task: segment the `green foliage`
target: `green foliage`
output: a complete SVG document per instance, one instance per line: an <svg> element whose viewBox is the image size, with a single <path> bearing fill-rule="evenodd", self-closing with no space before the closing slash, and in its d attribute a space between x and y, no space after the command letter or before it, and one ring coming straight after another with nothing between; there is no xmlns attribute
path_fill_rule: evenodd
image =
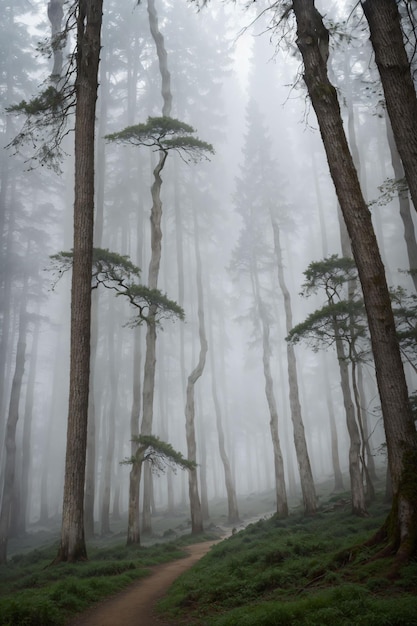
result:
<svg viewBox="0 0 417 626"><path fill-rule="evenodd" d="M64 623L64 619L60 614L59 610L52 599L48 599L36 594L28 594L15 598L11 598L4 600L0 600L0 626L56 626Z"/></svg>
<svg viewBox="0 0 417 626"><path fill-rule="evenodd" d="M61 111L63 106L64 101L63 94L53 86L49 86L38 96L29 101L22 100L20 103L6 108L7 112L19 112L29 116L37 115L42 116L49 111L54 114Z"/></svg>
<svg viewBox="0 0 417 626"><path fill-rule="evenodd" d="M135 455L123 461L124 464L132 464L147 461L151 464L152 470L158 473L164 472L165 468L169 467L174 470L178 467L185 469L192 470L196 468L196 463L185 459L181 453L173 448L171 444L160 440L159 437L152 435L140 435L132 438L132 441L136 443L138 447Z"/></svg>
<svg viewBox="0 0 417 626"><path fill-rule="evenodd" d="M189 125L174 118L165 116L163 117L148 117L147 122L127 127L121 131L112 134L106 135L106 139L113 142L129 144L139 146L156 147L165 152L171 150L175 150L181 154L185 154L193 160L199 158L208 152L213 154L214 150L212 145L200 140L192 135L197 131Z"/></svg>
<svg viewBox="0 0 417 626"><path fill-rule="evenodd" d="M185 320L185 314L183 309L174 301L168 298L166 294L157 289L151 289L146 286L132 283L127 291L117 295L125 295L129 300L131 304L139 310L139 316L130 322L131 327L140 324L143 320L147 321L151 316L156 317L153 311L156 307L157 320L177 318L181 320Z"/></svg>
<svg viewBox="0 0 417 626"><path fill-rule="evenodd" d="M24 145L31 144L34 150L33 155L28 159L51 168L55 171L60 172L60 164L64 155L62 148L62 140L68 132L67 126L68 118L75 104L75 90L69 74L59 89L53 85L49 85L37 96L28 101L24 100L7 108L8 112L25 116L25 121L21 131L15 136L8 146L12 148L17 152L21 151Z"/></svg>
<svg viewBox="0 0 417 626"><path fill-rule="evenodd" d="M366 356L370 349L368 335L367 319L362 296L357 291L357 268L352 258L333 255L323 260L310 263L304 274L306 278L302 294L308 296L313 293L324 292L326 301L324 306L310 314L305 321L293 328L286 339L294 344L302 340L306 341L314 351L334 344L337 338L341 340L348 346L348 357L352 360L357 360ZM349 283L349 293L346 291ZM360 347L359 340L363 340Z"/></svg>
<svg viewBox="0 0 417 626"><path fill-rule="evenodd" d="M340 297L340 293L347 282L357 280L358 276L357 269L354 260L348 257L340 257L335 254L322 260L310 263L304 274L306 279L303 285L303 295L308 295L312 293L316 293L320 290L324 290L328 300L333 300Z"/></svg>
<svg viewBox="0 0 417 626"><path fill-rule="evenodd" d="M108 289L114 290L117 296L125 296L136 310L138 314L130 321L129 326L136 326L144 322L153 321L160 323L162 319L172 319L176 318L183 320L185 316L184 311L175 301L169 299L166 294L157 289L151 289L135 281L140 278L140 269L131 262L128 256L121 255L107 249L93 248L92 289L96 288L100 285ZM62 251L59 253L51 256L51 271L55 274L54 287L66 271L72 269L74 252Z"/></svg>
<svg viewBox="0 0 417 626"><path fill-rule="evenodd" d="M290 332L286 340L294 344L304 339L316 351L323 346L328 346L333 344L336 338L336 332L338 338L350 344L361 338L363 339L367 337L367 329L365 308L362 300L340 300L328 304L310 314L305 321L295 326Z"/></svg>
<svg viewBox="0 0 417 626"><path fill-rule="evenodd" d="M127 143L131 143L135 145L157 145L163 139L168 136L194 133L196 130L189 125L174 118L166 117L148 117L147 122L127 127L121 131L104 136L109 141Z"/></svg>
<svg viewBox="0 0 417 626"><path fill-rule="evenodd" d="M0 626L56 626L67 623L69 617L84 610L92 604L125 588L135 580L142 578L148 574L148 567L183 557L185 554L178 542L159 544L147 547L116 545L102 549L92 547L89 551L90 561L72 564L64 563L52 568L48 567L56 552L56 545L14 556L7 565L0 567Z"/></svg>
<svg viewBox="0 0 417 626"><path fill-rule="evenodd" d="M371 553L359 545L385 521L386 511L380 504L371 508L372 517L364 520L339 510L319 513L313 518L291 517L287 520L279 520L274 517L251 525L215 546L193 569L175 582L168 596L160 604L160 609L180 622L183 616L192 623L203 623L211 626L242 625L267 625L316 626L340 624L344 626L417 624L417 597L411 595L415 581L415 567L409 566L403 571L407 583L392 597L392 583L384 575L390 568L390 561L370 560ZM198 617L204 615L204 621L198 621Z"/></svg>

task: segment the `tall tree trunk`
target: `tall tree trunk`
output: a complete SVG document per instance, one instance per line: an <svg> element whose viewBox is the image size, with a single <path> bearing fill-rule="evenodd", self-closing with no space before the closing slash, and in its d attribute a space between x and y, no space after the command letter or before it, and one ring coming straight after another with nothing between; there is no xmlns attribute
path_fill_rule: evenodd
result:
<svg viewBox="0 0 417 626"><path fill-rule="evenodd" d="M393 489L393 504L389 519L383 530L391 545L397 552L399 561L417 552L417 485L413 476L417 455L417 435L408 400L408 394L385 274L372 224L370 212L363 197L344 131L336 90L330 82L327 74L328 42L329 34L325 28L320 14L311 0L292 0L297 23L297 43L304 60L304 77L313 106L316 113L331 174L351 240L353 253L361 281L371 338L384 423Z"/></svg>
<svg viewBox="0 0 417 626"><path fill-rule="evenodd" d="M213 324L213 320L210 318L209 331L210 344L212 348L209 354L211 377L211 389L216 418L216 424L218 439L219 452L223 467L228 506L228 524L237 524L240 520L236 492L231 465L229 459L226 448L221 407L218 395L216 371L214 357ZM208 296L208 302L211 299L210 290Z"/></svg>
<svg viewBox="0 0 417 626"><path fill-rule="evenodd" d="M338 444L338 438L337 429L334 411L334 406L331 394L330 383L328 371L327 357L326 352L323 356L323 360L324 377L326 389L326 401L329 417L331 444L332 464L334 476L334 492L344 491L343 476L341 471Z"/></svg>
<svg viewBox="0 0 417 626"><path fill-rule="evenodd" d="M361 441L360 434L356 420L354 404L352 400L347 359L342 340L338 338L337 322L335 320L334 325L334 331L336 339L336 349L341 379L341 386L346 418L346 422L350 440L349 455L349 469L352 504L352 514L360 516L367 516L364 488L362 478L360 453L361 451Z"/></svg>
<svg viewBox="0 0 417 626"><path fill-rule="evenodd" d="M119 372L116 364L121 362L121 354L122 342L117 340L115 322L114 299L111 301L109 314L110 320L108 331L108 362L109 366L108 371L110 395L110 400L106 403L107 423L107 431L105 452L104 459L104 467L102 471L101 507L100 524L100 535L107 535L111 533L110 524L110 509L111 489L112 471L116 433L116 426L117 404L119 384ZM118 350L115 349L115 342L117 342Z"/></svg>
<svg viewBox="0 0 417 626"><path fill-rule="evenodd" d="M200 420L199 437L199 443L198 447L200 451L199 458L200 494L201 492L201 508L203 523L209 520L210 515L209 512L208 489L207 472L207 438L206 425L203 419ZM199 401L198 412L202 417L201 404L201 399L199 395Z"/></svg>
<svg viewBox="0 0 417 626"><path fill-rule="evenodd" d="M398 192L398 196L400 211L400 216L402 220L404 229L404 237L407 251L409 267L415 290L417 291L417 245L416 236L413 219L412 220L408 186L406 189L400 188ZM390 121L386 118L387 137L390 150L391 159L395 180L399 181L404 178L404 171L395 142Z"/></svg>
<svg viewBox="0 0 417 626"><path fill-rule="evenodd" d="M142 331L139 326L132 330L134 334L133 341L133 392L130 422L131 454L133 456L138 448L132 440L140 433L140 422L142 391L142 345ZM139 519L140 513L139 500L140 478L140 469L137 463L132 465L129 475L128 523L127 534L127 545L140 543L140 528ZM142 265L143 251L143 207L141 203L139 207L138 223L137 228L138 234L136 256L136 263L140 266Z"/></svg>
<svg viewBox="0 0 417 626"><path fill-rule="evenodd" d="M296 357L294 347L290 342L287 342L287 358L289 389L289 395L291 415L293 426L294 443L295 447L299 471L305 514L310 515L315 514L317 510L317 499L305 434L298 388L298 381ZM289 334L293 326L290 294L286 284L282 261L282 254L280 240L279 226L275 216L271 212L271 217L274 239L275 257L276 255L279 285L284 298L284 305L286 324L286 334Z"/></svg>
<svg viewBox="0 0 417 626"><path fill-rule="evenodd" d="M18 530L18 534L24 534L26 531L30 508L30 497L32 454L33 445L32 438L33 408L34 403L38 350L41 319L38 313L34 322L34 329L33 333L28 375L25 402L22 443L21 497L20 512Z"/></svg>
<svg viewBox="0 0 417 626"><path fill-rule="evenodd" d="M366 487L365 496L366 496L365 501L368 503L372 502L375 498L375 491L368 466L369 452L369 445L365 434L366 430L364 423L366 419L364 415L361 403L361 398L358 381L358 371L356 355L351 358L351 369L352 385L354 396L358 426L360 435L360 456L364 479L361 483L365 482Z"/></svg>
<svg viewBox="0 0 417 626"><path fill-rule="evenodd" d="M6 563L7 559L7 549L9 533L9 528L11 517L15 486L16 464L16 432L19 415L19 402L25 365L26 351L26 339L28 320L26 309L27 287L27 280L25 280L21 297L18 337L16 352L15 368L10 396L8 417L6 427L5 450L5 459L4 478L0 514L0 565Z"/></svg>
<svg viewBox="0 0 417 626"><path fill-rule="evenodd" d="M84 529L84 494L88 414L90 358L91 286L94 218L94 151L95 121L102 18L102 0L79 0L77 10L77 42L75 136L75 180L73 265L72 280L70 382L63 511L60 546L55 562L83 560L87 558Z"/></svg>
<svg viewBox="0 0 417 626"><path fill-rule="evenodd" d="M397 147L401 159L415 209L417 210L417 97L408 59L404 44L399 11L396 0L361 0L361 4L370 29L370 37L385 96L386 105Z"/></svg>
<svg viewBox="0 0 417 626"><path fill-rule="evenodd" d="M92 292L91 321L91 328L90 383L88 421L86 474L84 512L85 534L87 539L94 536L94 511L96 496L96 443L97 437L96 414L100 415L100 406L96 412L96 399L101 398L95 394L95 378L99 329L99 303L100 293L98 289ZM103 138L106 134L108 101L107 55L101 60L100 71L100 94L99 103L100 107L97 137L97 147L96 170L97 174L96 195L96 210L94 224L94 245L98 248L102 248L102 243L104 224L104 189L106 176L105 143Z"/></svg>
<svg viewBox="0 0 417 626"><path fill-rule="evenodd" d="M205 327L204 304L202 276L201 257L199 243L199 238L198 219L196 213L196 209L194 206L194 236L196 267L197 299L198 303L198 318L200 349L198 362L193 370L188 377L186 393L186 405L185 409L187 452L189 461L197 462L197 452L195 428L195 384L202 375L205 365L208 348ZM203 520L202 509L199 495L198 486L197 469L189 470L189 496L191 519L191 530L192 534L197 534L203 532Z"/></svg>
<svg viewBox="0 0 417 626"><path fill-rule="evenodd" d="M322 360L324 376L324 380L326 385L326 402L328 411L331 439L331 449L332 463L335 483L334 486L334 491L344 491L343 476L341 471L338 444L338 434L335 417L333 401L330 386L329 366L327 357L327 353L323 353ZM315 188L318 202L318 211L323 253L323 258L327 258L328 254L328 240L322 200L318 180L318 174L316 170L316 163L313 157L312 164L315 184Z"/></svg>
<svg viewBox="0 0 417 626"><path fill-rule="evenodd" d="M164 166L168 153L160 150L158 163L154 171L154 182L151 189L152 199L151 222L151 258L149 266L148 281L149 288L153 289L157 288L161 256L162 228L161 230L162 211L161 192L162 180L160 175ZM146 435L151 434L153 417L153 405L155 378L156 356L156 343L157 337L156 322L152 317L156 311L152 310L147 326L146 349L143 391L143 412L141 428L141 434ZM163 99L162 116L170 116L172 99L170 83L170 74L168 70L167 57L163 36L159 31L157 14L154 0L148 0L148 11L150 30L155 43L158 58L161 77L161 91ZM143 519L146 532L151 532L150 489L151 475L148 471L144 488Z"/></svg>
<svg viewBox="0 0 417 626"><path fill-rule="evenodd" d="M53 61L54 59L53 68L51 74L51 78L52 82L58 83L61 77L63 60L63 48L62 41L60 41L60 36L62 32L62 22L64 14L63 7L65 0L49 0L47 10L48 16L51 26L51 37L53 53Z"/></svg>
<svg viewBox="0 0 417 626"><path fill-rule="evenodd" d="M270 350L269 325L263 303L258 298L258 304L259 314L262 330L263 358L263 365L265 381L265 392L270 414L270 428L272 440L274 457L275 479L276 510L278 518L284 518L288 516L288 506L285 482L284 466L280 443L278 428L278 414L273 387L273 383L270 365Z"/></svg>
<svg viewBox="0 0 417 626"><path fill-rule="evenodd" d="M223 422L222 411L219 398L216 365L219 359L215 363L214 352L219 356L218 351L222 349L217 346L216 349L213 334L213 308L210 304L212 301L212 292L210 279L207 282L207 295L209 319L208 329L209 343L213 348L209 351L209 356L211 379L211 390L216 417L216 424L218 439L219 452L223 467L228 506L228 524L236 524L240 521L236 491L232 468L226 448L225 436ZM221 352L221 361L223 364L225 354Z"/></svg>

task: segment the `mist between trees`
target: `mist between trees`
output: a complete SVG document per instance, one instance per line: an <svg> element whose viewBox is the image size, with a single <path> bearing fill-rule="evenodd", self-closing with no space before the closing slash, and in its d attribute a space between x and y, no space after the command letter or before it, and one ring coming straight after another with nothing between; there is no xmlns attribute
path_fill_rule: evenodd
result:
<svg viewBox="0 0 417 626"><path fill-rule="evenodd" d="M225 518L231 526L239 522L238 497L274 489L276 513L285 518L295 506L312 516L320 505L315 486L331 480L335 491L350 491L352 513L363 516L382 480L393 503L389 520L375 539L401 560L415 554L417 444L413 416L416 381L416 294L417 246L415 236L417 105L415 86L415 13L409 2L308 2L205 3L161 0L86 2L1 2L0 215L1 246L0 427L0 562L6 562L8 539L53 524L62 526L57 561L85 559L89 537L110 534L115 523L126 519L127 543L140 543L141 535L152 534L152 512L190 509L191 532L197 534L210 522L210 500L224 498Z"/></svg>

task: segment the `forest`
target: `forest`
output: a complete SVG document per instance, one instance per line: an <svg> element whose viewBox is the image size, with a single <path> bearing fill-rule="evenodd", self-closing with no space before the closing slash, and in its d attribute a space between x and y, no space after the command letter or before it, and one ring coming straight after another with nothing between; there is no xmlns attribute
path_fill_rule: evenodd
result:
<svg viewBox="0 0 417 626"><path fill-rule="evenodd" d="M257 1L183 0L0 0L0 138L0 578L7 577L22 554L46 539L50 570L87 562L97 549L118 537L128 550L140 550L177 525L195 540L221 525L236 543L245 519L261 518L259 535L311 523L312 535L325 532L329 509L365 533L361 543L395 580L415 562L417 551L417 222L417 7L408 0L261 0ZM282 623L260 618L247 624Z"/></svg>

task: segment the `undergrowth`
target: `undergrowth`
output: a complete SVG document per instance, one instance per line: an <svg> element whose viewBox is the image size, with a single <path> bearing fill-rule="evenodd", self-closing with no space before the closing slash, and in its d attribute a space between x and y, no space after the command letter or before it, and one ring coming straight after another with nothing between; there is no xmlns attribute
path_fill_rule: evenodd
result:
<svg viewBox="0 0 417 626"><path fill-rule="evenodd" d="M88 607L101 599L121 590L134 581L148 574L150 566L180 558L185 555L183 547L188 541L184 539L173 543L162 543L149 547L117 545L107 548L93 549L89 550L89 560L81 563L64 563L54 566L50 565L57 552L57 544L23 554L17 554L12 557L7 565L0 567L0 626L58 626L64 623L72 616Z"/></svg>
<svg viewBox="0 0 417 626"><path fill-rule="evenodd" d="M159 605L160 610L170 616L173 622L209 626L348 626L411 626L417 623L417 563L410 564L402 570L401 577L394 582L389 577L390 560L371 560L372 553L363 547L364 541L381 526L388 511L380 505L372 508L370 517L363 519L355 517L345 510L322 511L313 517L292 516L286 520L280 520L275 517L255 523L213 547L207 556L175 582L169 594Z"/></svg>

